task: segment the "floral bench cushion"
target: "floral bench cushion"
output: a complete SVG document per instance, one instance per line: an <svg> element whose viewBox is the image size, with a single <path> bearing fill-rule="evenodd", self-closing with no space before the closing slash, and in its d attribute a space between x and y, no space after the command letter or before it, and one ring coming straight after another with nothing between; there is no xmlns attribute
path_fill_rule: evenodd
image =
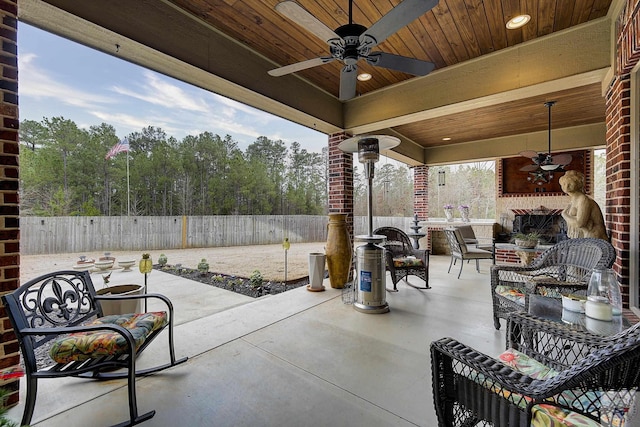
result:
<svg viewBox="0 0 640 427"><path fill-rule="evenodd" d="M423 260L415 257L400 257L396 258L393 258L393 263L395 268L423 267L424 265Z"/></svg>
<svg viewBox="0 0 640 427"><path fill-rule="evenodd" d="M104 330L104 331L73 333L54 341L49 352L51 358L58 363L68 363L74 361L82 361L97 357L108 355L117 355L125 353L127 349L126 341L123 336L113 331ZM150 312L148 313L138 313L104 316L93 321L88 325L113 324L119 325L130 331L135 341L136 349L140 347L152 332L162 328L167 324L167 312Z"/></svg>
<svg viewBox="0 0 640 427"><path fill-rule="evenodd" d="M538 404L533 407L531 426L536 427L555 427L566 426L589 427L598 427L602 425L596 421L579 413L551 404ZM508 349L499 356L499 360L504 364L532 378L543 380L556 376L559 372L514 349ZM606 393L597 394L594 392L590 392L578 398L571 389L563 392L558 396L557 400L568 406L572 405L597 411L593 405L597 402L602 406L611 405L611 401ZM503 390L496 384L491 384L492 391L517 404L524 410L531 400L528 396L524 396ZM604 413L602 421L607 425L624 426L624 417L622 416L615 420L606 420ZM623 406L627 407L631 402L622 402Z"/></svg>

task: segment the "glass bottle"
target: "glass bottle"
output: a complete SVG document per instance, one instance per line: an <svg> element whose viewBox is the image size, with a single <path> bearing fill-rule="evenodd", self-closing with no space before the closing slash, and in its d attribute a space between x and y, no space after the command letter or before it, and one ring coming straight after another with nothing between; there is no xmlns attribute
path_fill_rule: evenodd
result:
<svg viewBox="0 0 640 427"><path fill-rule="evenodd" d="M587 297L606 297L606 300L611 306L613 316L622 314L622 299L620 287L613 270L609 268L604 268L600 269L594 269L591 275L587 292Z"/></svg>

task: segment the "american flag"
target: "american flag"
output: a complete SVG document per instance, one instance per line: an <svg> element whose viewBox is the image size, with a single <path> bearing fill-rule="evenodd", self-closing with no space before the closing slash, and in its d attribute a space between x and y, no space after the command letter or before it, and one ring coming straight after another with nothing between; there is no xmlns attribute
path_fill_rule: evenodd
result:
<svg viewBox="0 0 640 427"><path fill-rule="evenodd" d="M124 139L120 141L111 148L107 154L106 153L105 159L109 159L121 152L129 152L129 143L128 139L124 138Z"/></svg>

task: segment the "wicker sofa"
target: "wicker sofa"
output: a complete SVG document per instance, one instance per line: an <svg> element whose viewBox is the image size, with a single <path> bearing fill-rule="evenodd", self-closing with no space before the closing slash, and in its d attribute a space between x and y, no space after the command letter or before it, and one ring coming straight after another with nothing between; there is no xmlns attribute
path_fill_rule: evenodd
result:
<svg viewBox="0 0 640 427"><path fill-rule="evenodd" d="M494 325L496 329L500 329L500 319L506 319L509 314L515 311L528 311L528 297L531 293L535 293L558 297L572 293L585 292L587 287L591 272L596 268L610 268L615 259L615 250L610 243L601 239L587 238L565 240L556 244L541 254L528 266L516 266L494 265L491 270L491 289Z"/></svg>
<svg viewBox="0 0 640 427"><path fill-rule="evenodd" d="M538 318L526 313L512 313L507 324L507 350L497 358L490 357L451 338L444 338L431 344L433 395L439 426L473 426L478 425L509 426L624 426L639 425L627 420L635 413L635 396L640 384L640 324L610 337L605 337L586 332L578 332L561 323Z"/></svg>

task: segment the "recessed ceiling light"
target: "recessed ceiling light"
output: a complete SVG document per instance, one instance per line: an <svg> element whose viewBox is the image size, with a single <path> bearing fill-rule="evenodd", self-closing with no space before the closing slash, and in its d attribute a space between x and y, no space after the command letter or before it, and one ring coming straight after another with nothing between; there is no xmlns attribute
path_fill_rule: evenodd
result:
<svg viewBox="0 0 640 427"><path fill-rule="evenodd" d="M507 22L506 24L506 28L509 29L515 29L519 28L523 26L529 22L531 18L530 15L524 14L523 15L519 15L514 17Z"/></svg>
<svg viewBox="0 0 640 427"><path fill-rule="evenodd" d="M449 137L445 137L441 139L444 141L449 141L453 138Z"/></svg>
<svg viewBox="0 0 640 427"><path fill-rule="evenodd" d="M368 73L362 73L358 75L357 78L360 81L367 81L371 79L372 77L372 75Z"/></svg>

